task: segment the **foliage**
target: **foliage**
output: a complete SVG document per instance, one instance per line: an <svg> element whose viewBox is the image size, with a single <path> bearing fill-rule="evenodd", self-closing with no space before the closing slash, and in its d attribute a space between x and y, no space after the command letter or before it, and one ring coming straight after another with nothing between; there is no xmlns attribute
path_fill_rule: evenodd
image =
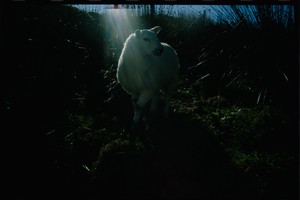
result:
<svg viewBox="0 0 300 200"><path fill-rule="evenodd" d="M191 73L196 74L195 81L206 75L211 75L203 81L209 89L208 95L214 96L219 94L226 97L233 103L254 104L263 104L268 105L273 104L280 105L287 104L287 100L294 91L290 86L296 82L297 78L295 68L292 67L295 63L292 57L296 51L296 46L292 39L295 35L295 30L293 7L289 6L285 7L277 6L221 6L221 9L216 9L220 18L219 25L224 28L209 42L199 56L198 64L193 67ZM283 95L288 98L282 98Z"/></svg>
<svg viewBox="0 0 300 200"><path fill-rule="evenodd" d="M200 105L201 112L193 117L200 120L205 127L220 141L225 150L239 170L245 174L253 176L257 181L258 186L263 190L269 188L275 187L276 183L272 183L273 177L277 175L279 171L290 175L287 176L292 176L289 170L294 165L295 153L295 148L288 145L294 142L297 136L290 133L293 132L292 125L289 119L288 115L284 114L284 111L275 109L267 106L263 107L251 107L251 108L236 106L223 106L219 107L210 103L214 98L216 102L224 98L216 97L208 100ZM286 180L283 177L277 178L281 179Z"/></svg>
<svg viewBox="0 0 300 200"><path fill-rule="evenodd" d="M131 28L146 28L159 25L163 28L159 36L161 41L171 44L177 51L181 66L181 80L178 91L171 103L175 111L170 119L177 123L171 124L162 120L167 127L159 132L152 131L158 148L152 153L141 139L129 143L127 136L131 121L132 111L130 98L117 83L115 75L118 57L122 47L122 41L113 35L113 27L106 26L105 21L110 17L107 13L85 12L70 6L56 6L21 5L16 7L7 7L4 32L8 64L4 66L5 86L3 92L4 108L10 121L9 128L17 133L12 134L12 148L16 148L18 153L13 157L16 162L15 178L22 180L32 179L31 175L41 171L43 180L37 180L36 183L44 183L50 180L48 184L54 187L43 187L45 194L57 195L54 191L61 191L69 198L70 193L83 195L85 200L89 193L94 199L94 194L123 196L129 191L131 197L137 197L137 194L148 194L162 185L154 186L166 174L165 179L174 178L173 172L187 172L194 185L202 178L209 183L207 197L215 197L216 183L222 183L220 194L236 194L240 192L242 197L248 196L246 191L227 191L232 185L221 179L229 172L232 180L241 179L240 189L249 183L249 190L261 197L279 197L283 199L293 196L296 190L291 186L296 185L293 177L297 163L297 134L293 128L297 125L295 104L298 98L291 98L297 87L297 70L294 66L295 38L294 9L268 6L258 7L221 7L227 12L219 13L219 20L209 19L204 13L197 16L174 15L171 6L168 14L156 7L156 15L152 15L150 9L142 11L148 15L131 16L132 21L140 21ZM189 188L193 185L176 185L185 181L184 177L180 177L173 188ZM170 159L176 168L167 165ZM153 187L142 188L146 182ZM175 152L175 158L170 157L170 152ZM255 184L261 189L256 191ZM232 173L237 167L238 173ZM194 161L187 161L190 157Z"/></svg>
<svg viewBox="0 0 300 200"><path fill-rule="evenodd" d="M12 24L19 24L12 27L12 34L7 37L10 42L8 49L9 57L17 56L10 62L9 74L11 81L11 87L14 88L15 96L11 95L7 101L14 105L18 99L23 102L30 93L30 100L25 100L35 102L38 98L45 102L51 99L52 104L47 108L63 107L77 103L85 98L90 102L86 105L90 105L95 101L101 101L101 88L95 88L95 85L101 85L101 77L99 73L101 66L101 45L101 31L91 16L74 8L66 6L20 6L13 10L12 17ZM69 109L73 110L77 105ZM32 104L34 108L37 106Z"/></svg>

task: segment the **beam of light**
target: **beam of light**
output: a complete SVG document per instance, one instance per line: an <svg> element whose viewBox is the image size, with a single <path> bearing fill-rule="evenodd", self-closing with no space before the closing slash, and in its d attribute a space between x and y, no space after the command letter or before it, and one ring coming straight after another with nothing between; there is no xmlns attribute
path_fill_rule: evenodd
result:
<svg viewBox="0 0 300 200"><path fill-rule="evenodd" d="M135 31L135 29L139 28L139 23L137 19L132 13L133 12L129 9L121 9L117 8L119 9L108 9L107 11L107 15L105 19L104 24L106 28L107 31L108 29L110 33L112 37L113 38L117 38L121 41L120 42L124 43L128 36Z"/></svg>

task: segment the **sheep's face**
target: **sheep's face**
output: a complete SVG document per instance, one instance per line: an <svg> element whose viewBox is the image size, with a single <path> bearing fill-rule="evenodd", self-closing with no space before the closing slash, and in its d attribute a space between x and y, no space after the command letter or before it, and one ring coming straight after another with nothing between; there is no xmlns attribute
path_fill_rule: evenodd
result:
<svg viewBox="0 0 300 200"><path fill-rule="evenodd" d="M137 30L135 31L135 35L138 41L139 48L140 48L142 52L145 52L145 54L150 55L160 56L163 52L163 46L162 46L160 41L157 36L161 29L159 26L157 26L151 29L139 30Z"/></svg>

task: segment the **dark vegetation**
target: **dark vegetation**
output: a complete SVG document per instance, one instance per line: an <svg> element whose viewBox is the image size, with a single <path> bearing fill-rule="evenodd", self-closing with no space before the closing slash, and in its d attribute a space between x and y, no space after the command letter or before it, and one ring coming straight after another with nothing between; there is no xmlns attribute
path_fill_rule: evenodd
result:
<svg viewBox="0 0 300 200"><path fill-rule="evenodd" d="M12 186L11 198L77 198L86 199L117 198L187 198L210 199L298 199L298 165L299 161L298 146L298 94L297 31L292 11L277 8L277 13L286 14L284 19L272 14L272 7L258 5L259 13L249 20L250 13L255 13L254 8L225 7L224 16L215 22L204 15L177 18L165 14L133 16L141 21L131 28L149 28L159 24L162 28L159 39L172 45L178 53L181 65L181 81L172 103L174 112L168 120L160 119L156 127L151 128L145 118L143 133L150 137L147 143L139 137L131 143L126 139L132 116L131 99L116 82L115 73L117 61L123 43L106 23L110 16L93 12L85 12L69 6L50 6L8 5L3 9L1 26L3 31L1 41L5 46L1 77L3 89L1 107L5 114L3 135L9 137L3 141L8 144L4 152L9 159L5 164L9 168L8 185Z"/></svg>

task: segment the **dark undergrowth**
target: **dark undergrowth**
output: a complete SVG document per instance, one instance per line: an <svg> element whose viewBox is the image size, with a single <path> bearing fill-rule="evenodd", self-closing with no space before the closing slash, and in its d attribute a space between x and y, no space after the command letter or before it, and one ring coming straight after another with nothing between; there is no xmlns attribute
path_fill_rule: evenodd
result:
<svg viewBox="0 0 300 200"><path fill-rule="evenodd" d="M5 115L3 134L8 145L4 151L8 158L5 164L8 168L7 185L11 186L11 198L64 198L99 199L103 198L134 199L174 198L219 199L298 199L298 167L299 162L298 145L298 78L296 36L295 23L283 27L279 20L265 24L260 21L261 26L252 26L237 8L232 8L238 16L226 15L224 21L214 22L203 16L180 18L163 14L155 15L131 16L132 26L126 29L125 38L136 28L149 28L159 24L163 29L158 38L170 44L177 50L181 66L181 81L171 103L173 112L167 120L158 114L154 124L149 122L146 108L142 128L133 141L127 140L133 113L129 94L125 93L117 82L115 76L118 57L122 48L122 33L114 33L118 30L108 25L109 15L81 11L71 6L7 5L2 19L5 59L6 63L2 68L3 91L1 107ZM268 8L260 8L261 13L268 13Z"/></svg>

